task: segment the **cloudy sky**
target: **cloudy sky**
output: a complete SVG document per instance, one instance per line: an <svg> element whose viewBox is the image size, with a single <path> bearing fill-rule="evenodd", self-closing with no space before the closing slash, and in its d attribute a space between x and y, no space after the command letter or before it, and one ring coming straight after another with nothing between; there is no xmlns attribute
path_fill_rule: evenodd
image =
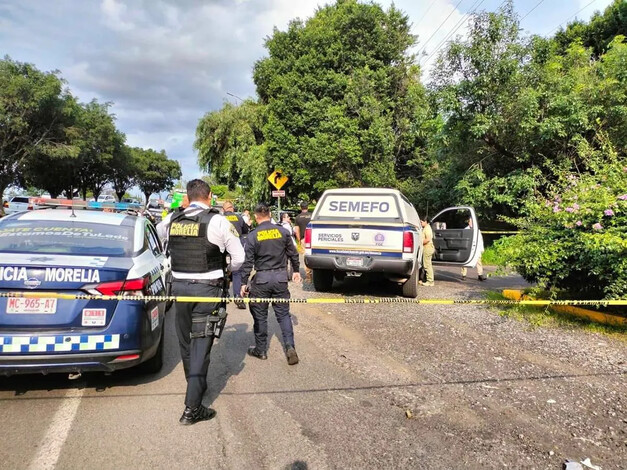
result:
<svg viewBox="0 0 627 470"><path fill-rule="evenodd" d="M239 102L233 95L244 98L256 96L251 72L254 62L267 54L262 44L275 27L284 30L291 19L312 17L317 7L330 2L323 0L0 0L0 53L18 61L34 63L41 70L59 70L75 95L85 102L94 98L112 102L119 129L126 133L129 145L166 150L169 156L180 161L185 180L200 175L193 146L194 134L198 121L206 112L219 109L225 101ZM397 0L393 3L408 15L419 38L418 52L424 51L423 64L451 32L461 33L466 14L476 9L495 10L503 0ZM575 17L587 20L594 11L604 9L612 0L515 0L515 6L522 19L522 25L529 33L547 35ZM377 0L388 7L392 0Z"/></svg>

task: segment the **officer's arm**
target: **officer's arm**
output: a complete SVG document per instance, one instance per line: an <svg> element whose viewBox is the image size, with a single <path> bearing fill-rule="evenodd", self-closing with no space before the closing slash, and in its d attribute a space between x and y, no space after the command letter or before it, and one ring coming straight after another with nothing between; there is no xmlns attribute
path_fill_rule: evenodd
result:
<svg viewBox="0 0 627 470"><path fill-rule="evenodd" d="M250 228L248 225L241 216L238 216L240 220L242 228L242 235L248 234L250 232Z"/></svg>
<svg viewBox="0 0 627 470"><path fill-rule="evenodd" d="M231 273L239 270L244 261L244 250L236 230L234 226L224 217L220 217L219 222L223 239L224 247L229 254L231 259Z"/></svg>
<svg viewBox="0 0 627 470"><path fill-rule="evenodd" d="M164 218L156 227L158 236L162 241L163 243L167 239L172 215L170 214Z"/></svg>
<svg viewBox="0 0 627 470"><path fill-rule="evenodd" d="M245 253L245 260L240 270L241 274L242 285L246 285L248 282L250 274L254 265L254 256L256 249L257 241L255 236L251 234L247 241Z"/></svg>

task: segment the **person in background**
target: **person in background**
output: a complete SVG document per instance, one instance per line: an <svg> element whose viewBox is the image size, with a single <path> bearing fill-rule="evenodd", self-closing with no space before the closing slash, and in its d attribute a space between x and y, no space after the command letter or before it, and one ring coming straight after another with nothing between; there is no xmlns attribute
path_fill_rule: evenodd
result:
<svg viewBox="0 0 627 470"><path fill-rule="evenodd" d="M234 212L234 206L232 202L228 200L223 203L222 209L224 217L233 225L237 232L241 243L243 247L245 246L244 241L244 237L249 233L249 228L242 217ZM232 282L233 294L235 297L239 296L241 288L241 274L240 270L232 271ZM238 301L234 303L238 309L245 309L246 307L243 301Z"/></svg>
<svg viewBox="0 0 627 470"><path fill-rule="evenodd" d="M300 204L301 211L299 215L294 219L295 224L294 231L296 240L299 253L304 254L305 250L304 243L304 239L307 226L311 220L311 214L308 210L308 203L303 200ZM305 274L306 280L311 281L312 277L312 270L305 265Z"/></svg>
<svg viewBox="0 0 627 470"><path fill-rule="evenodd" d="M481 255L484 250L484 245L482 235L480 231L478 231L478 240L477 249L480 254L476 266L477 273L479 281L484 281L488 279L483 273L483 268L481 259ZM467 271L467 267L462 267L461 272L462 280L466 280ZM464 229L472 229L473 225L472 218L467 219L467 225Z"/></svg>
<svg viewBox="0 0 627 470"><path fill-rule="evenodd" d="M434 274L432 260L435 250L433 242L433 232L430 225L430 221L427 219L421 219L422 230L423 240L422 238L423 250L423 266L426 272L427 280L426 282L419 281L419 284L425 286L434 286Z"/></svg>
<svg viewBox="0 0 627 470"><path fill-rule="evenodd" d="M285 212L282 212L280 218L281 220L280 225L287 230L292 238L294 235L294 229L292 225L289 213Z"/></svg>
<svg viewBox="0 0 627 470"><path fill-rule="evenodd" d="M252 229L252 220L250 215L250 211L247 209L243 211L242 216L243 219L247 226L248 226L249 230Z"/></svg>

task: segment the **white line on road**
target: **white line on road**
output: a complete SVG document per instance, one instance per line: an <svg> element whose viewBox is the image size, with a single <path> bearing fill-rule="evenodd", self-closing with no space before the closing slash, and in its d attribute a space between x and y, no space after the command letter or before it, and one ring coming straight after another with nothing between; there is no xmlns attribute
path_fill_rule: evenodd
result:
<svg viewBox="0 0 627 470"><path fill-rule="evenodd" d="M30 462L29 470L51 470L55 468L61 452L78 410L83 393L83 389L69 389L55 414L49 426L47 431L40 444L38 452L34 459Z"/></svg>

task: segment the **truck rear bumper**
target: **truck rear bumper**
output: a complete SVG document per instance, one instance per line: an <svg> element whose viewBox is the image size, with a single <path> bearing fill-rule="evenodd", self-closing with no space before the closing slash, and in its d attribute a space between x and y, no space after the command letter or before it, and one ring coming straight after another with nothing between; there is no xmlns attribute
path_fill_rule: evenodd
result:
<svg viewBox="0 0 627 470"><path fill-rule="evenodd" d="M414 264L412 260L398 259L387 259L383 257L369 256L358 256L354 257L342 255L305 255L305 263L308 268L347 272L385 273L409 277L412 273ZM362 258L362 266L347 264L347 259L357 259Z"/></svg>

